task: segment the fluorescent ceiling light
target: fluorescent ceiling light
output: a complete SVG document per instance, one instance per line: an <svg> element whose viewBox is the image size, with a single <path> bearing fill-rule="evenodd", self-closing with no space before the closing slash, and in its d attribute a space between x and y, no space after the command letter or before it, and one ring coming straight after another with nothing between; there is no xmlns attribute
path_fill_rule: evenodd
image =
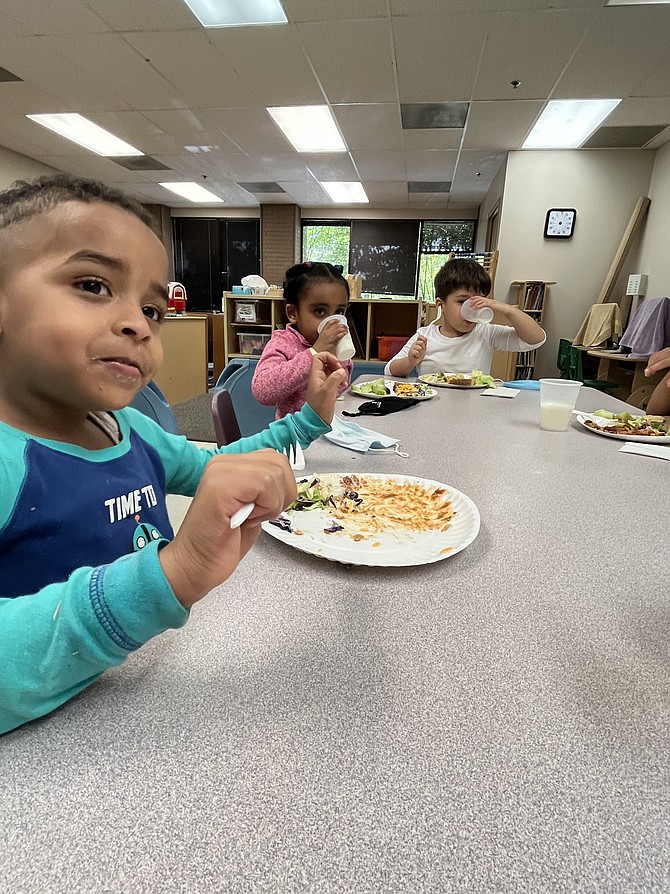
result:
<svg viewBox="0 0 670 894"><path fill-rule="evenodd" d="M238 27L248 25L273 24L282 24L287 22L287 18L279 0L185 0L185 2L204 27Z"/></svg>
<svg viewBox="0 0 670 894"><path fill-rule="evenodd" d="M369 200L360 182L340 182L331 181L327 182L321 182L321 185L329 195L333 202L339 204L368 203Z"/></svg>
<svg viewBox="0 0 670 894"><path fill-rule="evenodd" d="M26 117L70 140L77 144L89 149L99 155L108 157L125 156L141 156L145 154L81 115L72 112L64 114L47 114L27 115Z"/></svg>
<svg viewBox="0 0 670 894"><path fill-rule="evenodd" d="M199 204L223 203L224 200L212 193L195 182L162 182L159 185L192 202Z"/></svg>
<svg viewBox="0 0 670 894"><path fill-rule="evenodd" d="M600 99L596 100L561 100L551 101L547 104L535 125L523 144L521 149L550 149L575 148L580 146L621 101L620 99Z"/></svg>
<svg viewBox="0 0 670 894"><path fill-rule="evenodd" d="M670 4L670 0L606 0L605 5L612 6L644 5L663 4Z"/></svg>
<svg viewBox="0 0 670 894"><path fill-rule="evenodd" d="M347 148L340 134L330 109L325 104L316 106L280 107L267 108L268 112L287 138L298 152L346 152Z"/></svg>

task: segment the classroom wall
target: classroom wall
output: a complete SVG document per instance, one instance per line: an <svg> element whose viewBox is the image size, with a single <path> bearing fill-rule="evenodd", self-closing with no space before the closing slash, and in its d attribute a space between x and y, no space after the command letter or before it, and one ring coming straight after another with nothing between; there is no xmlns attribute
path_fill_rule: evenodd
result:
<svg viewBox="0 0 670 894"><path fill-rule="evenodd" d="M4 147L0 146L0 190L9 187L16 179L24 179L31 180L41 175L56 173L56 169L33 159L15 152Z"/></svg>
<svg viewBox="0 0 670 894"><path fill-rule="evenodd" d="M626 265L626 279L629 273L646 273L649 278L646 297L670 296L670 261L669 238L670 188L670 142L656 151L648 195L651 201L641 239L635 251L631 251L631 255Z"/></svg>
<svg viewBox="0 0 670 894"><path fill-rule="evenodd" d="M509 153L502 202L499 246L500 254L496 278L496 299L516 302L516 292L510 288L511 281L528 279L557 280L550 290L544 320L548 341L538 354L536 375L555 375L558 340L562 337L573 338L589 308L596 301L638 198L649 193L655 157L654 151L633 150L519 151ZM573 207L578 210L574 235L570 240L544 240L543 233L546 211L552 207ZM669 175L659 179L659 189L668 190ZM625 280L632 270L629 259L619 280Z"/></svg>
<svg viewBox="0 0 670 894"><path fill-rule="evenodd" d="M476 234L475 251L485 251L485 245L488 217L498 203L502 203L502 198L504 193L505 187L507 164L507 157L501 165L497 173L492 181L489 189L480 207ZM495 244L492 248L496 248Z"/></svg>

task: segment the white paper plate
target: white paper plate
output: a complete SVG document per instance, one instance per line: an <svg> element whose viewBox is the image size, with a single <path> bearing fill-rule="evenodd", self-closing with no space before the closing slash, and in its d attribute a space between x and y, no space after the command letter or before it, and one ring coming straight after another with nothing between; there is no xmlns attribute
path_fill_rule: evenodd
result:
<svg viewBox="0 0 670 894"><path fill-rule="evenodd" d="M594 428L586 424L589 421L596 421L596 419L602 419L602 417L592 417L587 414L576 416L577 422L588 431L595 434L622 441L636 442L650 444L670 444L670 435L660 436L651 436L628 434L620 434L608 432L601 428ZM603 420L604 424L611 424L612 420Z"/></svg>
<svg viewBox="0 0 670 894"><path fill-rule="evenodd" d="M367 540L355 541L347 534L324 534L324 528L329 527L334 519L326 509L283 514L301 534L282 530L269 522L263 523L262 528L273 537L303 552L346 564L383 567L423 565L440 561L461 551L474 541L479 531L480 517L476 506L469 497L452 487L436 481L404 475L365 473L365 478L385 479L422 485L427 488L437 486L445 489L456 513L447 531L419 532L397 530L371 536ZM316 474L312 477L326 478L343 476L330 473ZM304 480L304 475L297 479Z"/></svg>
<svg viewBox="0 0 670 894"><path fill-rule="evenodd" d="M359 390L359 386L354 385L349 388L351 393L358 397L374 400L382 397L385 395L377 395L373 393L363 392ZM404 398L413 397L413 395L395 395L394 386L400 383L386 379L384 382L388 392L386 396L399 396ZM415 395L416 400L428 400L436 396L437 392L431 386L425 395Z"/></svg>
<svg viewBox="0 0 670 894"><path fill-rule="evenodd" d="M490 387L491 386L485 384L479 385L465 385L445 383L437 382L432 378L437 374L429 373L418 376L419 380L436 388L450 388L464 390L477 390ZM453 375L453 373L445 373L445 375Z"/></svg>

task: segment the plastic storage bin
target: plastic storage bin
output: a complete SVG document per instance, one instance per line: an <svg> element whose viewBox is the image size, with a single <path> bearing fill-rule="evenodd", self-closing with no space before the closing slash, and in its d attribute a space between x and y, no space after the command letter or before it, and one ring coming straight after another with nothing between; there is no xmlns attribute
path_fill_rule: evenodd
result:
<svg viewBox="0 0 670 894"><path fill-rule="evenodd" d="M239 352L243 354L256 355L261 355L265 346L271 338L271 334L238 332Z"/></svg>
<svg viewBox="0 0 670 894"><path fill-rule="evenodd" d="M378 356L380 360L387 361L391 360L409 340L409 336L377 336L378 346Z"/></svg>

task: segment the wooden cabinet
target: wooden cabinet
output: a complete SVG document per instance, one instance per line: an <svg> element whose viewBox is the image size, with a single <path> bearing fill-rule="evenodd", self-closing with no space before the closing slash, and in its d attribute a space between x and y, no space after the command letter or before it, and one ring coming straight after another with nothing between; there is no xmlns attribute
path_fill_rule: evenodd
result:
<svg viewBox="0 0 670 894"><path fill-rule="evenodd" d="M533 379L535 370L537 349L526 352L495 352L492 361L491 374L506 381L514 380ZM555 281L545 281L528 280L512 282L512 286L516 288L518 293L517 306L531 317L541 326L548 296L549 286L554 285ZM503 321L499 321L494 318L494 323Z"/></svg>
<svg viewBox="0 0 670 894"><path fill-rule="evenodd" d="M207 373L208 353L207 320L204 316L185 316L166 317L161 328L161 337L164 353L163 363L155 377L156 382L172 406L190 398L207 392Z"/></svg>
<svg viewBox="0 0 670 894"><path fill-rule="evenodd" d="M280 296L246 296L224 291L223 299L225 318L224 346L226 363L230 358L257 358L275 328L285 326L284 299ZM378 361L378 336L403 336L409 338L421 324L425 310L423 302L418 300L378 299L366 299L354 298L349 303L347 312L352 336L356 349L355 361ZM254 307L255 321L241 321L236 311L252 303Z"/></svg>

